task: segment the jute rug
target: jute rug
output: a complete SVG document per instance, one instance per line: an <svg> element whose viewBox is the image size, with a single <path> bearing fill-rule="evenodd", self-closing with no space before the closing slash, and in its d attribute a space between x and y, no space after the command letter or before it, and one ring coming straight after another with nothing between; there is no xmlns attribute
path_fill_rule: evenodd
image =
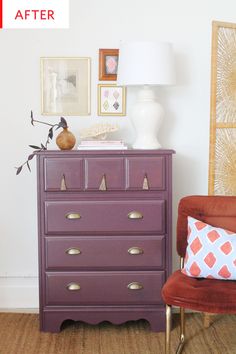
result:
<svg viewBox="0 0 236 354"><path fill-rule="evenodd" d="M67 323L63 325L63 330L58 334L40 333L38 327L38 314L26 314L0 313L0 354L164 354L164 333L158 333L150 332L148 323L142 320L135 322L128 322L122 325L116 326L106 322L94 326L82 323ZM188 354L236 354L236 316L231 315L217 316L213 319L213 323L209 329L203 328L203 323L201 314L188 314L186 317L187 342L183 353ZM172 333L172 350L174 354L178 339L177 315L175 315Z"/></svg>

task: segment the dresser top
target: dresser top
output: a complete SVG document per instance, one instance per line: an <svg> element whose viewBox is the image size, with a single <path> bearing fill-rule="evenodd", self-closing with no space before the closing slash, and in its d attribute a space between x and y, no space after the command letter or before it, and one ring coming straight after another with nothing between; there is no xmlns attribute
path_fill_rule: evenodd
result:
<svg viewBox="0 0 236 354"><path fill-rule="evenodd" d="M175 151L170 149L164 149L142 150L133 149L121 150L92 150L88 149L90 150L45 150L38 152L34 152L38 155L51 156L63 156L61 157L70 156L91 155L108 156L113 155L121 156L119 155L128 156L126 155L133 156L144 156L171 155L175 153Z"/></svg>

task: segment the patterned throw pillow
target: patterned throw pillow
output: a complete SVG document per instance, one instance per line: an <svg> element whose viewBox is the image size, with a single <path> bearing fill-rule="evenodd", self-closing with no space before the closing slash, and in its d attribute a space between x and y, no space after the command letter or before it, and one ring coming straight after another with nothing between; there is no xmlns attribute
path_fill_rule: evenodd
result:
<svg viewBox="0 0 236 354"><path fill-rule="evenodd" d="M184 263L183 273L191 277L206 278L229 280L236 280L236 233L220 228L214 227L191 217L188 217L188 243Z"/></svg>

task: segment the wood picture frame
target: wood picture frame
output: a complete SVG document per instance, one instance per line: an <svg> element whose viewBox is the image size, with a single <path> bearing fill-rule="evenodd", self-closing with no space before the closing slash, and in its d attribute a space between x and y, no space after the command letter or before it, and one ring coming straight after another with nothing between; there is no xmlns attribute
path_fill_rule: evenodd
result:
<svg viewBox="0 0 236 354"><path fill-rule="evenodd" d="M40 58L41 70L41 115L50 115L85 116L90 114L90 91L91 81L90 77L91 65L91 59L87 57L48 57L44 58Z"/></svg>
<svg viewBox="0 0 236 354"><path fill-rule="evenodd" d="M99 80L102 81L116 81L117 79L117 72L119 56L119 49L99 49Z"/></svg>
<svg viewBox="0 0 236 354"><path fill-rule="evenodd" d="M118 86L114 84L98 84L98 115L101 116L125 116L126 114L126 88L122 86Z"/></svg>
<svg viewBox="0 0 236 354"><path fill-rule="evenodd" d="M236 78L236 24L223 22L213 21L212 26L212 50L211 73L211 96L210 119L210 138L209 161L209 168L208 191L209 195L236 195L236 104L235 96Z"/></svg>

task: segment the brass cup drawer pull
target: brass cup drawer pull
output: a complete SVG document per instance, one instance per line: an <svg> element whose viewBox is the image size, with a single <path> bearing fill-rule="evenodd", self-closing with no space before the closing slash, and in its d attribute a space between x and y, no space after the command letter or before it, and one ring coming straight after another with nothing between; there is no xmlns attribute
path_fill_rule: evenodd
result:
<svg viewBox="0 0 236 354"><path fill-rule="evenodd" d="M144 253L143 249L142 249L139 247L132 247L128 249L128 253L131 255L140 255Z"/></svg>
<svg viewBox="0 0 236 354"><path fill-rule="evenodd" d="M143 217L142 213L138 211L132 211L128 213L128 218L131 219L142 219Z"/></svg>
<svg viewBox="0 0 236 354"><path fill-rule="evenodd" d="M72 248L68 248L65 252L66 254L71 255L77 255L81 254L81 250L78 248L70 247Z"/></svg>
<svg viewBox="0 0 236 354"><path fill-rule="evenodd" d="M138 282L133 282L127 285L127 287L128 289L133 290L140 290L144 288L142 284Z"/></svg>
<svg viewBox="0 0 236 354"><path fill-rule="evenodd" d="M65 215L66 218L70 220L79 219L81 218L81 215L78 213L69 213Z"/></svg>
<svg viewBox="0 0 236 354"><path fill-rule="evenodd" d="M72 282L73 283L70 283L66 286L67 290L72 291L79 291L81 289L80 284Z"/></svg>

